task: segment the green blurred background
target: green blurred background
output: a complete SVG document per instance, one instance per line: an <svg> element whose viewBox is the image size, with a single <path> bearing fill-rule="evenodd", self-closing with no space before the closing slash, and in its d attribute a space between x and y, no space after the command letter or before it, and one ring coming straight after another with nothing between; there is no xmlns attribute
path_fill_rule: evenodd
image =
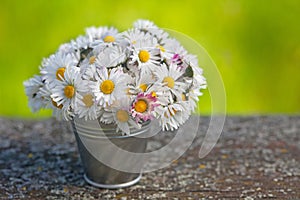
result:
<svg viewBox="0 0 300 200"><path fill-rule="evenodd" d="M113 25L122 31L132 26L133 21L139 18L149 19L155 22L158 26L175 30L186 34L193 38L205 48L214 60L223 79L227 96L227 114L274 114L278 113L299 114L300 108L300 0L219 0L209 1L193 0L189 1L179 0L165 1L167 0L137 1L130 0L122 1L117 0L109 1L88 1L62 0L42 1L0 0L0 6L0 96L0 116L32 117L49 116L49 112L42 111L38 114L32 114L27 105L27 98L24 93L22 82L37 73L42 59L55 51L61 43L66 42L84 32L84 27L91 26ZM210 114L210 100L207 91L201 101L201 109L204 114Z"/></svg>

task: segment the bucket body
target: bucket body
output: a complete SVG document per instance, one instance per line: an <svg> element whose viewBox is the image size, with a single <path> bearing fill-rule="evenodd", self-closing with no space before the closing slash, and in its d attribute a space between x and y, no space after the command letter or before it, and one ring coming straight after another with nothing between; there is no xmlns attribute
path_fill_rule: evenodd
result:
<svg viewBox="0 0 300 200"><path fill-rule="evenodd" d="M130 135L123 135L120 133L116 133L116 126L102 124L97 120L86 120L75 118L72 121L73 130L77 141L78 149L85 172L84 177L87 182L92 185L98 187L111 189L131 186L139 181L141 177L144 161L135 156L135 153L143 153L146 151L147 143L147 138L137 137L138 135L147 133L150 129L150 123L144 124L141 129L132 129ZM118 169L131 169L129 170L120 170ZM117 166L123 166L120 168Z"/></svg>

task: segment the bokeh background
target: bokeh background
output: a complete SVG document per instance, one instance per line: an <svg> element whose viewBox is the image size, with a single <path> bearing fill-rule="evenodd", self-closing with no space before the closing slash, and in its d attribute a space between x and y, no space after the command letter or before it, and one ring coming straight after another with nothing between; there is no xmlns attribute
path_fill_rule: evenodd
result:
<svg viewBox="0 0 300 200"><path fill-rule="evenodd" d="M0 0L0 116L29 117L49 116L51 112L43 111L37 114L32 114L27 106L27 98L24 93L22 82L38 72L38 68L43 57L55 52L60 44L84 33L84 27L93 26L113 25L122 31L132 26L133 21L139 18L153 20L158 26L179 31L193 38L206 49L216 64L221 75L226 89L227 99L227 113L232 115L241 114L300 114L300 0L216 0L212 1L190 0L174 0L170 1L162 0L137 1L129 0L98 1L56 0L49 1L35 0L28 1L16 0ZM209 96L206 91L200 103L202 114L210 114L210 103Z"/></svg>

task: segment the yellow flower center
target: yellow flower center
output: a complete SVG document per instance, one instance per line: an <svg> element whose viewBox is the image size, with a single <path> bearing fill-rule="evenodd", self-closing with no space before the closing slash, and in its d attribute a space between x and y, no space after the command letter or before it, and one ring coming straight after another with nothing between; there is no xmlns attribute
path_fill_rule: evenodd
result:
<svg viewBox="0 0 300 200"><path fill-rule="evenodd" d="M144 92L145 92L148 86L146 85L148 84L142 84L138 87Z"/></svg>
<svg viewBox="0 0 300 200"><path fill-rule="evenodd" d="M165 48L163 46L159 45L156 47L161 50L163 52L165 52Z"/></svg>
<svg viewBox="0 0 300 200"><path fill-rule="evenodd" d="M141 113L145 112L148 108L147 102L144 100L138 100L135 104L135 109L136 111Z"/></svg>
<svg viewBox="0 0 300 200"><path fill-rule="evenodd" d="M58 107L58 104L52 99L51 99L53 106L59 109L62 109L63 105L61 103Z"/></svg>
<svg viewBox="0 0 300 200"><path fill-rule="evenodd" d="M72 98L73 97L75 93L75 89L74 86L70 85L67 85L64 89L64 93L67 98Z"/></svg>
<svg viewBox="0 0 300 200"><path fill-rule="evenodd" d="M82 100L83 102L86 106L87 107L91 107L92 106L94 102L93 101L93 96L90 94L86 94L88 95L84 95Z"/></svg>
<svg viewBox="0 0 300 200"><path fill-rule="evenodd" d="M115 41L115 38L113 36L109 35L107 35L103 40L105 41L103 42L110 43Z"/></svg>
<svg viewBox="0 0 300 200"><path fill-rule="evenodd" d="M141 62L145 63L146 62L150 59L150 55L148 51L144 50L141 50L138 55L139 58Z"/></svg>
<svg viewBox="0 0 300 200"><path fill-rule="evenodd" d="M186 101L186 95L182 93L181 98L182 96L182 101Z"/></svg>
<svg viewBox="0 0 300 200"><path fill-rule="evenodd" d="M157 97L156 91L155 93L154 90L151 94L152 97Z"/></svg>
<svg viewBox="0 0 300 200"><path fill-rule="evenodd" d="M56 72L56 78L61 81L62 79L63 78L64 78L65 67L60 67L62 68L58 68Z"/></svg>
<svg viewBox="0 0 300 200"><path fill-rule="evenodd" d="M113 92L114 88L114 82L110 80L106 80L101 83L100 88L101 92L103 92L105 94L111 94Z"/></svg>
<svg viewBox="0 0 300 200"><path fill-rule="evenodd" d="M174 79L172 77L168 76L163 79L163 83L167 83L167 85L169 88L173 88L175 83Z"/></svg>
<svg viewBox="0 0 300 200"><path fill-rule="evenodd" d="M116 113L116 117L118 121L122 122L126 122L130 119L129 118L128 112L127 112L124 110L118 110Z"/></svg>
<svg viewBox="0 0 300 200"><path fill-rule="evenodd" d="M91 64L95 63L96 59L96 56L91 56L89 60L89 64Z"/></svg>

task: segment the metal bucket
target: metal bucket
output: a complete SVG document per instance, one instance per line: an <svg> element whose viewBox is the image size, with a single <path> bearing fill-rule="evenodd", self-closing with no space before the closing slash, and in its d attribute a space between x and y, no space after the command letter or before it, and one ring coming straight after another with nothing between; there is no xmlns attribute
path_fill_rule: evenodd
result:
<svg viewBox="0 0 300 200"><path fill-rule="evenodd" d="M144 124L141 129L131 129L131 135L123 135L119 133L116 133L116 127L99 123L98 120L90 120L86 121L75 117L72 121L72 125L81 159L84 169L84 178L86 182L94 186L102 188L114 189L131 186L139 181L142 175L143 161L134 156L134 153L144 153L146 150L147 142L147 138L137 137L150 131L150 123ZM134 173L126 171L122 171L110 166L118 166L120 165L125 166L128 168L134 168ZM124 149L127 152L132 152L125 156L120 152L124 152Z"/></svg>

